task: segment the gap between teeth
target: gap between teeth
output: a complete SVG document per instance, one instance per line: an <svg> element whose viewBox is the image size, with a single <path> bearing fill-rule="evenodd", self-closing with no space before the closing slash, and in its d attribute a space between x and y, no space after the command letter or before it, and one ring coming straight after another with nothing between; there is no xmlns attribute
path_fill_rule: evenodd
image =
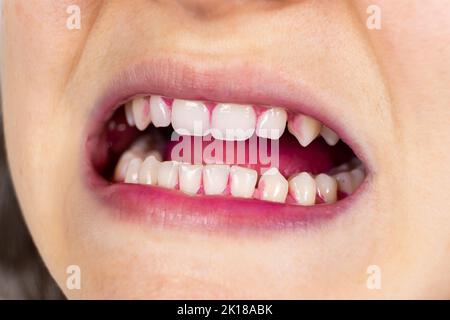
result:
<svg viewBox="0 0 450 320"><path fill-rule="evenodd" d="M126 121L131 126L135 126L143 132L152 122L155 127L166 127L171 125L178 134L185 135L204 136L210 133L216 139L241 141L250 138L255 132L260 138L279 139L287 127L290 133L294 135L302 146L306 147L319 136L323 137L327 144L333 146L338 143L339 137L335 132L314 118L301 114L289 115L285 109L280 107L259 107L245 104L225 103L208 103L201 101L174 99L168 104L169 100L157 95L137 97L125 104Z"/></svg>
<svg viewBox="0 0 450 320"><path fill-rule="evenodd" d="M338 199L338 191L348 195L352 194L364 180L365 172L360 162L353 160L332 170L328 174L322 173L315 176L306 172L301 172L287 179L274 167L259 176L256 170L246 168L235 165L230 166L218 164L206 165L196 165L171 161L162 161L158 152L151 152L144 158L138 149L132 149L125 152L121 157L116 167L114 181L132 184L137 184L158 186L170 189L177 189L189 195L203 194L208 195L226 195L242 198L251 198L281 203L290 202L306 206L315 205L320 198L324 203L335 203Z"/></svg>

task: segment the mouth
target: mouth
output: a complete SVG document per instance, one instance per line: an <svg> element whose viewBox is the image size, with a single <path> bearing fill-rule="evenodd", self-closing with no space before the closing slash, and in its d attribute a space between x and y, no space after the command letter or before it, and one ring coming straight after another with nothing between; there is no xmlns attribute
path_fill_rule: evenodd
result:
<svg viewBox="0 0 450 320"><path fill-rule="evenodd" d="M314 99L307 98L300 87L288 92L275 85L268 87L261 73L247 72L248 77L231 83L226 79L236 73L220 69L198 71L184 64L161 62L140 65L121 74L100 100L92 118L86 138L86 173L88 185L106 206L110 206L120 219L135 219L159 226L198 227L217 230L250 228L281 229L302 227L329 219L349 210L364 188L369 172L345 128L335 121L329 121L324 111L329 107L316 108Z"/></svg>

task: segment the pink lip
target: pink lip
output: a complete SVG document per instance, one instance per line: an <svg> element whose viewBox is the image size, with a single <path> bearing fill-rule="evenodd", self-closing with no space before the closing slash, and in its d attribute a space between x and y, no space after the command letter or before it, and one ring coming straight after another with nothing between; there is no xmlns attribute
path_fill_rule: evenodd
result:
<svg viewBox="0 0 450 320"><path fill-rule="evenodd" d="M237 64L225 66L198 66L187 64L180 60L154 59L137 65L119 74L98 102L86 131L86 147L83 153L83 162L87 185L101 201L104 205L110 207L113 214L121 218L148 222L154 226L197 227L207 230L278 229L293 229L333 218L338 214L348 211L356 198L367 189L371 169L360 147L350 139L348 132L335 121L331 121L324 111L326 107L322 104L301 85L294 86L263 68L257 69ZM335 130L365 164L367 176L365 181L354 194L331 205L318 205L311 207L266 202L257 200L232 198L223 196L189 196L175 190L170 190L157 187L111 183L102 178L95 170L92 163L92 157L97 139L104 125L119 105L134 95L151 93L180 98L280 106L312 116Z"/></svg>

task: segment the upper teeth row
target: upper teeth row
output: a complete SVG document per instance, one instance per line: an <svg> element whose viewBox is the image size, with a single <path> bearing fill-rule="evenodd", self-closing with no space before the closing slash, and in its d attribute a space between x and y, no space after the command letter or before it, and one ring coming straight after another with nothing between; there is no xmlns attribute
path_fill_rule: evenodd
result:
<svg viewBox="0 0 450 320"><path fill-rule="evenodd" d="M365 174L361 165L353 169L347 164L340 167L335 175L321 174L314 176L306 172L296 174L288 180L275 168L271 168L258 178L257 170L236 166L231 166L219 164L207 165L197 165L181 163L174 161L160 161L161 157L158 153L149 154L145 157L139 151L132 149L123 154L116 167L114 179L117 181L136 184L156 185L171 189L178 189L187 194L194 194L203 193L207 195L215 195L230 194L234 197L249 198L255 198L263 200L284 203L289 195L297 203L303 205L315 205L317 196L327 203L333 203L337 201L338 195L338 190L348 195L352 194L364 179Z"/></svg>
<svg viewBox="0 0 450 320"><path fill-rule="evenodd" d="M151 122L156 127L166 127L171 124L176 132L181 135L189 135L202 136L210 134L216 139L227 140L245 140L250 138L254 133L261 138L279 139L284 132L287 124L288 129L297 139L302 146L306 147L316 138L321 135L328 144L334 146L339 140L339 136L333 131L317 120L302 114L297 114L289 118L285 109L280 107L273 107L265 108L257 115L257 108L251 105L228 103L219 103L209 109L207 104L201 101L174 99L170 106L162 96L153 95L149 97L136 97L125 105L126 122L131 126L135 126L140 130L145 130Z"/></svg>

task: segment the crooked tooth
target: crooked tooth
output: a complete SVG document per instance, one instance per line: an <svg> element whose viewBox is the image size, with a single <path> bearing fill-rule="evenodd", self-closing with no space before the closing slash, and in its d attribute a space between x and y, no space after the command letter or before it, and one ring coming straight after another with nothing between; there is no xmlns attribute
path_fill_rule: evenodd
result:
<svg viewBox="0 0 450 320"><path fill-rule="evenodd" d="M316 182L317 192L324 202L329 203L333 203L337 201L337 184L336 179L326 174L320 174L315 178Z"/></svg>
<svg viewBox="0 0 450 320"><path fill-rule="evenodd" d="M168 107L161 96L152 95L149 102L150 104L150 116L152 120L153 125L156 127L166 127L170 125L171 121L171 111L169 107Z"/></svg>
<svg viewBox="0 0 450 320"><path fill-rule="evenodd" d="M197 193L200 188L201 184L202 172L202 165L180 164L179 167L179 189L183 192L187 194L191 194L192 195Z"/></svg>
<svg viewBox="0 0 450 320"><path fill-rule="evenodd" d="M316 192L316 182L314 178L310 174L306 172L302 172L290 179L289 184L289 192L292 197L300 204L306 206L310 206L315 204Z"/></svg>
<svg viewBox="0 0 450 320"><path fill-rule="evenodd" d="M138 158L133 158L129 163L127 167L125 179L125 183L130 183L135 184L139 183L139 172L142 162L142 160Z"/></svg>
<svg viewBox="0 0 450 320"><path fill-rule="evenodd" d="M298 114L292 119L288 123L288 130L296 137L300 144L304 147L308 146L319 134L322 126L320 122L311 117L302 114Z"/></svg>
<svg viewBox="0 0 450 320"><path fill-rule="evenodd" d="M159 169L157 181L158 181L158 185L167 188L173 189L177 186L178 182L178 163L174 161L165 161L160 164Z"/></svg>
<svg viewBox="0 0 450 320"><path fill-rule="evenodd" d="M350 174L352 178L353 186L354 190L356 190L360 185L363 181L365 177L364 169L360 167L357 168L350 171Z"/></svg>
<svg viewBox="0 0 450 320"><path fill-rule="evenodd" d="M153 185L157 185L159 168L161 162L154 156L150 155L143 162L139 171L139 183L142 184Z"/></svg>
<svg viewBox="0 0 450 320"><path fill-rule="evenodd" d="M348 172L341 172L334 175L338 185L338 189L342 192L347 194L348 195L352 194L354 190L354 187L352 175Z"/></svg>
<svg viewBox="0 0 450 320"><path fill-rule="evenodd" d="M269 169L262 175L258 185L258 188L260 192L260 196L262 200L284 203L286 199L288 193L289 187L289 183L279 171L276 167Z"/></svg>
<svg viewBox="0 0 450 320"><path fill-rule="evenodd" d="M327 127L323 125L321 129L320 134L324 139L327 143L328 145L332 146L336 145L339 140L339 137L334 131Z"/></svg>
<svg viewBox="0 0 450 320"><path fill-rule="evenodd" d="M121 156L115 168L114 173L114 181L119 182L124 182L126 175L128 165L130 161L136 158L138 158L138 156L135 152L129 151L125 151Z"/></svg>
<svg viewBox="0 0 450 320"><path fill-rule="evenodd" d="M277 108L272 108L265 111L258 117L256 128L256 133L259 137L273 139L279 139L284 132L286 125L287 119L287 115L286 111L282 108L276 107Z"/></svg>
<svg viewBox="0 0 450 320"><path fill-rule="evenodd" d="M132 107L133 115L136 125L137 128L142 131L145 130L150 123L151 122L150 113L149 101L148 98L140 97L133 99L132 103Z"/></svg>
<svg viewBox="0 0 450 320"><path fill-rule="evenodd" d="M232 196L236 197L251 198L254 193L257 180L257 172L254 170L237 166L232 166L230 170L231 192Z"/></svg>
<svg viewBox="0 0 450 320"><path fill-rule="evenodd" d="M211 120L211 133L214 138L224 140L233 141L231 140L241 141L249 139L255 133L256 119L256 114L252 106L228 103L218 103L213 110Z"/></svg>
<svg viewBox="0 0 450 320"><path fill-rule="evenodd" d="M132 106L132 102L130 101L125 104L125 112L126 120L129 126L135 126L135 122L133 114Z"/></svg>
<svg viewBox="0 0 450 320"><path fill-rule="evenodd" d="M210 112L204 103L199 101L194 101L175 99L172 105L172 125L175 131L180 135L203 136L209 133L210 126Z"/></svg>
<svg viewBox="0 0 450 320"><path fill-rule="evenodd" d="M230 168L228 165L206 165L203 170L203 181L204 191L206 195L218 195L223 193L227 186Z"/></svg>

